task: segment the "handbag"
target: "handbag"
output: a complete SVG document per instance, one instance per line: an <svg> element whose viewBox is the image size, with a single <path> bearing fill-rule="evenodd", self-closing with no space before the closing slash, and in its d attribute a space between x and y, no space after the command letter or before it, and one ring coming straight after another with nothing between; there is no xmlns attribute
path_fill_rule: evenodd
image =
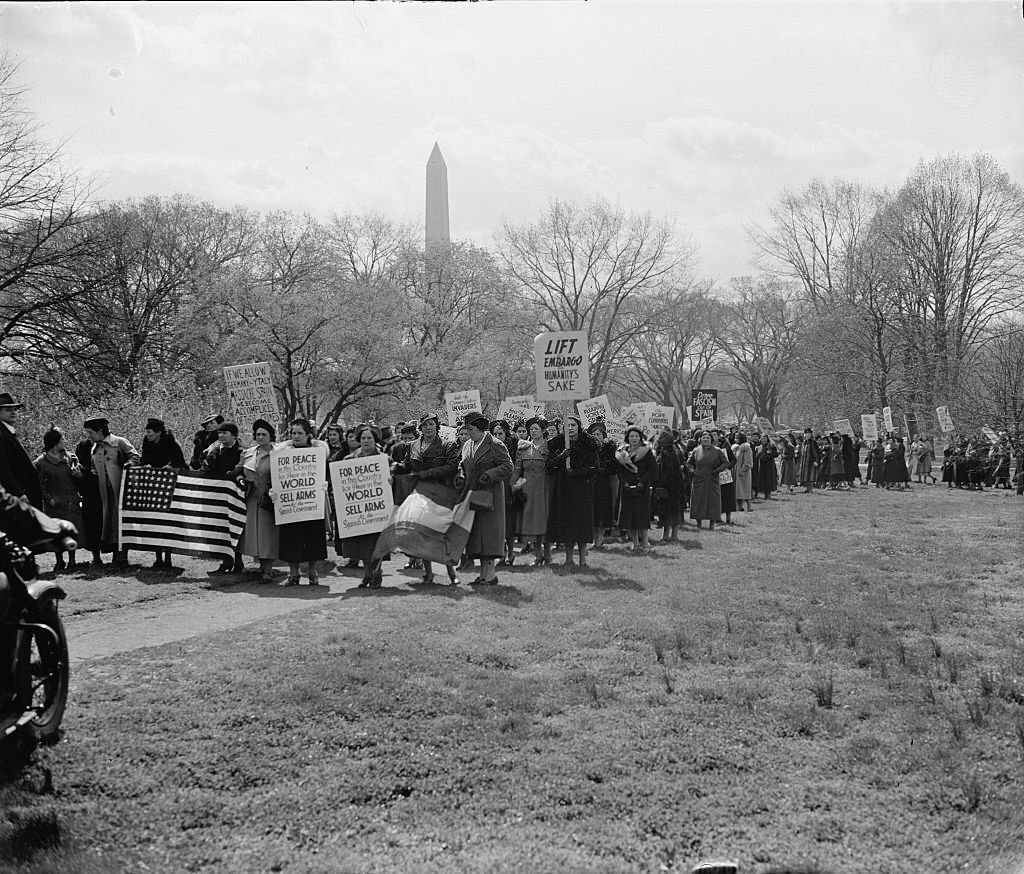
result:
<svg viewBox="0 0 1024 874"><path fill-rule="evenodd" d="M490 511L494 509L493 494L489 489L475 489L470 492L470 508L476 510Z"/></svg>
<svg viewBox="0 0 1024 874"><path fill-rule="evenodd" d="M271 499L268 493L264 493L259 500L258 507L263 510L272 511L274 510L274 503Z"/></svg>

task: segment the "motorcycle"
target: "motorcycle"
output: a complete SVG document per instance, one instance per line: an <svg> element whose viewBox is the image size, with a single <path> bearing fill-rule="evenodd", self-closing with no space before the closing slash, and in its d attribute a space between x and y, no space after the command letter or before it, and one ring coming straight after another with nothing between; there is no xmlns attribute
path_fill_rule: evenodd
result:
<svg viewBox="0 0 1024 874"><path fill-rule="evenodd" d="M76 530L71 523L49 517L0 488L0 742L15 740L25 742L34 747L36 743L51 743L57 741L66 706L70 677L67 639L57 606L67 595L56 582L35 580L38 571L33 552L53 549L58 543L62 549L74 549Z"/></svg>

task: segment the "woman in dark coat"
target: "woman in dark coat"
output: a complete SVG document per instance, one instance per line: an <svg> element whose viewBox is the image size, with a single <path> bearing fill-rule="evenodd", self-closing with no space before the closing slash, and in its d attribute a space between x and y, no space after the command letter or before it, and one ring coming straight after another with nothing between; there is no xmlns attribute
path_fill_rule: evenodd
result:
<svg viewBox="0 0 1024 874"><path fill-rule="evenodd" d="M736 512L737 505L736 494L735 471L737 459L725 435L719 434L717 440L718 447L726 456L729 463L729 469L720 473L721 506L726 524L734 524L731 519L732 513Z"/></svg>
<svg viewBox="0 0 1024 874"><path fill-rule="evenodd" d="M772 491L776 490L778 486L778 473L775 460L778 455L778 450L771 442L768 434L762 434L760 443L754 449L754 488L755 494L764 493L766 500L770 499Z"/></svg>
<svg viewBox="0 0 1024 874"><path fill-rule="evenodd" d="M687 457L686 465L691 474L692 484L690 508L690 514L700 530L702 520L708 520L709 529L714 529L716 522L720 521L722 512L721 499L720 473L729 468L728 458L721 450L713 446L712 434L706 431L701 434L699 445Z"/></svg>
<svg viewBox="0 0 1024 874"><path fill-rule="evenodd" d="M875 440L872 444L868 454L869 481L875 484L876 488L881 488L885 483L885 451L881 441Z"/></svg>
<svg viewBox="0 0 1024 874"><path fill-rule="evenodd" d="M573 556L574 546L578 546L580 568L587 567L587 544L593 541L594 529L594 479L599 467L598 443L583 430L580 418L571 416L566 419L564 432L549 442L549 458L547 463L553 482L551 509L548 518L548 540L552 543L564 543L566 550L565 567L574 568Z"/></svg>
<svg viewBox="0 0 1024 874"><path fill-rule="evenodd" d="M618 513L617 508L619 487L618 478L618 465L615 460L616 444L614 440L607 437L607 429L603 420L597 420L586 429L599 443L599 462L594 484L594 546L596 550L603 547L606 532L616 526Z"/></svg>
<svg viewBox="0 0 1024 874"><path fill-rule="evenodd" d="M804 487L805 493L811 493L816 479L816 473L820 460L817 444L814 438L812 429L805 427L799 449L799 466L798 479L800 484Z"/></svg>
<svg viewBox="0 0 1024 874"><path fill-rule="evenodd" d="M158 468L170 468L183 473L187 468L182 449L171 433L167 431L163 421L156 418L148 418L146 425L142 445L140 465ZM171 554L170 550L155 550L155 560L152 567L157 570L163 569L172 570Z"/></svg>
<svg viewBox="0 0 1024 874"><path fill-rule="evenodd" d="M289 564L289 576L280 586L299 586L300 567L302 563L308 563L309 586L319 586L317 562L327 558L325 520L321 518L288 523L279 525L279 558ZM325 445L313 438L313 427L307 419L296 419L290 425L291 440L286 442L285 446L299 449ZM327 474L326 464L321 475L326 482ZM277 496L271 491L271 498L276 501Z"/></svg>
<svg viewBox="0 0 1024 874"><path fill-rule="evenodd" d="M658 438L655 451L657 471L653 485L652 512L658 516L662 529L662 543L678 542L678 529L683 524L682 509L684 504L683 491L685 480L679 455L676 449L673 436L670 431L663 431Z"/></svg>
<svg viewBox="0 0 1024 874"><path fill-rule="evenodd" d="M632 542L631 549L635 552L647 550L651 515L651 486L657 473L654 455L641 430L635 426L630 426L625 433L625 444L616 451L616 460L619 466L620 504L618 527L629 532Z"/></svg>
<svg viewBox="0 0 1024 874"><path fill-rule="evenodd" d="M90 439L83 439L76 445L74 453L78 460L82 475L76 482L81 497L82 515L84 526L80 531L84 534L84 540L92 555L92 567L103 567L100 547L103 517L102 504L97 476L92 466L92 452L93 444Z"/></svg>
<svg viewBox="0 0 1024 874"><path fill-rule="evenodd" d="M52 426L43 436L44 451L34 462L40 481L43 511L52 517L66 520L74 524L78 533L75 539L79 547L88 549L88 544L80 502L79 485L84 475L77 457L68 453L64 445L63 434ZM69 550L66 563L63 556L64 550L60 545L55 545L54 552L56 557L54 571L77 570L76 550Z"/></svg>
<svg viewBox="0 0 1024 874"><path fill-rule="evenodd" d="M455 483L461 499L472 491L490 492L491 509L476 509L465 553L470 559L481 559L481 574L471 583L478 585L495 585L499 581L495 572L495 559L501 556L504 548L506 520L504 498L504 484L515 470L505 445L494 439L488 431L489 421L481 414L471 414L464 423L468 438L462 446L459 467Z"/></svg>
<svg viewBox="0 0 1024 874"><path fill-rule="evenodd" d="M846 479L846 465L844 459L842 437L837 432L830 435L829 478L829 487L834 490L842 487Z"/></svg>
<svg viewBox="0 0 1024 874"><path fill-rule="evenodd" d="M504 484L504 500L506 515L506 532L504 554L497 562L497 566L514 566L515 552L514 546L517 528L514 522L516 513L518 509L512 487L514 472ZM514 465L516 460L518 440L507 421L502 419L491 422L490 431L493 437L505 446Z"/></svg>

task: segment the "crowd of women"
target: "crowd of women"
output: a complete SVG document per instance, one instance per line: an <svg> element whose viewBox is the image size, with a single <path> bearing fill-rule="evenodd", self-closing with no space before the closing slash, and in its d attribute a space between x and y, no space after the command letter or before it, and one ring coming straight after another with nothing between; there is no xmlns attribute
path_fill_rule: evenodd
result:
<svg viewBox="0 0 1024 874"><path fill-rule="evenodd" d="M377 553L378 535L342 536L329 494L323 519L277 525L269 459L275 446L303 447L326 445L328 463L353 457L387 456L396 506L413 492L446 490L457 501L472 495L476 514L462 561L445 566L449 582L459 583L459 572L480 566L473 584L496 585L498 569L524 559L537 568L551 564L557 549L566 568L588 567L588 552L620 541L639 554L650 550L649 531L661 529L660 544L676 543L688 517L696 530L734 524L734 513L751 511L753 502L780 490L851 489L859 485L896 490L938 481L934 445L927 435L915 436L909 447L894 433L869 444L839 433L748 434L739 429L647 434L641 426L629 426L620 442L610 437L603 420L586 426L575 416L549 421L539 416L514 426L476 413L459 423L454 440L444 437L435 414L393 427L329 425L319 434L307 419L294 419L282 444L272 423L260 419L251 425L252 442L243 448L237 425L214 413L206 418L193 438L189 458L161 419L147 419L139 451L129 439L111 433L106 418L86 420L83 439L69 449L61 432L51 427L32 466L37 480L32 489L19 482L0 443L0 484L78 527L80 545L92 553L92 565L103 566L102 552L113 552L114 565L126 566L128 554L117 549L118 494L124 467L135 464L168 467L196 475L237 481L246 494L246 523L234 560L225 561L213 573L243 573L245 556L257 560L260 582L276 582L274 564L289 565L281 586L298 586L303 565L310 585L319 585L318 564L327 558L329 544L348 569L362 567L362 587L377 589L383 584L382 557ZM956 439L942 452L941 479L951 488L1011 487L1012 447L1004 434L995 441ZM426 557L411 555L406 568L422 571L422 582L434 582L433 567ZM13 411L21 406L0 394L0 419L13 434ZM56 571L76 568L75 552L56 555ZM157 551L153 568L171 568L171 553Z"/></svg>

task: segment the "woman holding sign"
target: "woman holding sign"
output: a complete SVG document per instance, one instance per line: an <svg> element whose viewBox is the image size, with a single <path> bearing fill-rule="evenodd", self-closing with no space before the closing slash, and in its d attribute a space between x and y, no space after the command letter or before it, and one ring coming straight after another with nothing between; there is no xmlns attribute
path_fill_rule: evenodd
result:
<svg viewBox="0 0 1024 874"><path fill-rule="evenodd" d="M322 515L320 519L310 519L278 525L280 558L289 563L289 577L280 584L284 586L299 586L301 563L308 563L309 586L319 586L317 562L327 558L325 521ZM314 439L312 425L307 419L296 419L291 423L290 430L291 439L278 448L301 449L316 447L326 448L324 444ZM324 456L324 469L318 472L320 477L319 485L326 494L326 450ZM269 496L276 503L281 497L272 489Z"/></svg>
<svg viewBox="0 0 1024 874"><path fill-rule="evenodd" d="M365 534L360 534L348 539L355 553L363 564L364 570L363 580L359 583L359 588L382 588L382 573L381 566L383 558L374 559L373 554L380 536L380 532ZM360 425L355 433L360 446L359 450L348 457L353 458L363 458L384 455L378 445L379 433L369 425Z"/></svg>

